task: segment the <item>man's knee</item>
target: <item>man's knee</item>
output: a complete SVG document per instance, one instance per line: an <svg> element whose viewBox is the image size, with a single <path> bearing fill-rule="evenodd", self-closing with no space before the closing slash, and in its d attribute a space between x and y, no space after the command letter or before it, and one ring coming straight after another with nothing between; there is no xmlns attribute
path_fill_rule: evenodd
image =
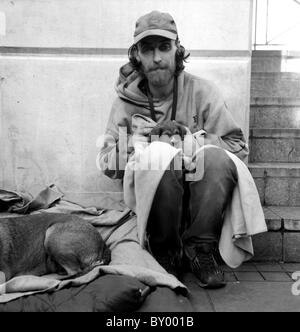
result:
<svg viewBox="0 0 300 332"><path fill-rule="evenodd" d="M198 180L202 179L206 176L210 176L217 181L227 175L230 175L237 182L237 171L236 167L234 163L225 150L215 147L210 147L204 149L201 154L197 160L196 165L196 173L198 176Z"/></svg>
<svg viewBox="0 0 300 332"><path fill-rule="evenodd" d="M226 167L232 167L234 164L229 156L224 149L212 147L209 147L204 149L204 163L205 167L221 167L219 168Z"/></svg>
<svg viewBox="0 0 300 332"><path fill-rule="evenodd" d="M204 166L205 172L211 172L215 176L218 178L230 174L235 179L233 180L237 180L237 169L235 164L228 154L227 154L225 150L217 148L206 148L204 154Z"/></svg>

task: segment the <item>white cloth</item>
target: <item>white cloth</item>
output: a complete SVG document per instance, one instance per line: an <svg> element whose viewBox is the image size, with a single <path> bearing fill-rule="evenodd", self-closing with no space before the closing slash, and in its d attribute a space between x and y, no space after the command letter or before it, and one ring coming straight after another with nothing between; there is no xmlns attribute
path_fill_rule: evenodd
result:
<svg viewBox="0 0 300 332"><path fill-rule="evenodd" d="M240 159L230 152L226 151L237 167L238 179L238 183L234 190L232 200L226 211L219 246L220 253L226 264L234 269L251 258L254 254L251 236L260 233L267 231L264 215L255 183L247 167ZM161 142L154 142L150 144L142 143L136 145L136 151L128 163L126 168L124 180L124 199L127 206L135 212L137 216L137 222L138 236L141 246L145 248L146 228L148 219L154 196L163 175L176 155L181 154L183 150L175 148L169 144ZM212 145L207 145L197 150L197 153L209 148L218 149L222 148ZM155 170L149 170L149 164L160 166Z"/></svg>

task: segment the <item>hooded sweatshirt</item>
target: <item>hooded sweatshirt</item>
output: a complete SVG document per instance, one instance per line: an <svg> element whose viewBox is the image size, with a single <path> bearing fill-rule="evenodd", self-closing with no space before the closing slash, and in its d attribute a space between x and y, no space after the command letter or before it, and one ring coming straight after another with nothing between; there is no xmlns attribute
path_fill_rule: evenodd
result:
<svg viewBox="0 0 300 332"><path fill-rule="evenodd" d="M249 150L242 130L233 118L219 91L213 83L209 81L195 76L183 71L178 75L178 96L176 118L177 122L189 128L192 134L202 130L206 132L204 136L204 144L210 144L218 146L233 153L243 160L247 157ZM132 115L139 114L149 117L151 116L151 112L147 95L143 91L141 87L141 83L144 78L137 72L133 70L130 64L127 64L120 69L120 75L116 84L116 91L118 95L113 104L102 143L101 144L97 162L106 175L112 178L123 178L125 166L129 156L125 153L120 156L121 150L118 145L120 128L123 128L121 132L127 131L128 136L132 134ZM171 119L173 98L172 94L165 99L153 99L154 105L157 124Z"/></svg>

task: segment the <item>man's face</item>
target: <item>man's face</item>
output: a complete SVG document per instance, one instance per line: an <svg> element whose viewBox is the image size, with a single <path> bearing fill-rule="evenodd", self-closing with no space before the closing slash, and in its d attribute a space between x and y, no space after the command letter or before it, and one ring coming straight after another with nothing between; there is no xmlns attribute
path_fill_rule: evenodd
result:
<svg viewBox="0 0 300 332"><path fill-rule="evenodd" d="M150 84L156 87L162 87L168 85L171 81L174 75L176 67L175 55L177 49L174 41L163 37L157 36L151 36L144 39L138 43L138 54L137 58L141 63L141 67L143 72L147 78Z"/></svg>

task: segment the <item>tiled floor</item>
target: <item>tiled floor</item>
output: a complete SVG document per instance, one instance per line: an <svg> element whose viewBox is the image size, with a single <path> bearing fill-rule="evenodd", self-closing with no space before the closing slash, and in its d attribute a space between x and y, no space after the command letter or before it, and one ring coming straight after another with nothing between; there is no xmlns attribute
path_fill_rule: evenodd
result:
<svg viewBox="0 0 300 332"><path fill-rule="evenodd" d="M237 269L233 270L229 268L226 268L226 274L229 273L234 275L237 281L252 281L256 282L261 281L290 282L294 281L289 273L292 273L296 271L300 271L300 264L294 264L264 263L248 263L243 265Z"/></svg>
<svg viewBox="0 0 300 332"><path fill-rule="evenodd" d="M191 293L190 297L194 310L200 312L204 311L217 312L256 312L289 312L293 311L300 312L300 296L293 295L292 288L296 286L292 278L293 273L300 270L300 264L281 264L277 263L271 264L251 263L234 270L225 267L225 275L228 283L225 288L218 290L204 290L199 287L197 279L190 273L186 274L183 280L189 288ZM300 285L295 289L300 289ZM300 279L300 271L298 277Z"/></svg>

